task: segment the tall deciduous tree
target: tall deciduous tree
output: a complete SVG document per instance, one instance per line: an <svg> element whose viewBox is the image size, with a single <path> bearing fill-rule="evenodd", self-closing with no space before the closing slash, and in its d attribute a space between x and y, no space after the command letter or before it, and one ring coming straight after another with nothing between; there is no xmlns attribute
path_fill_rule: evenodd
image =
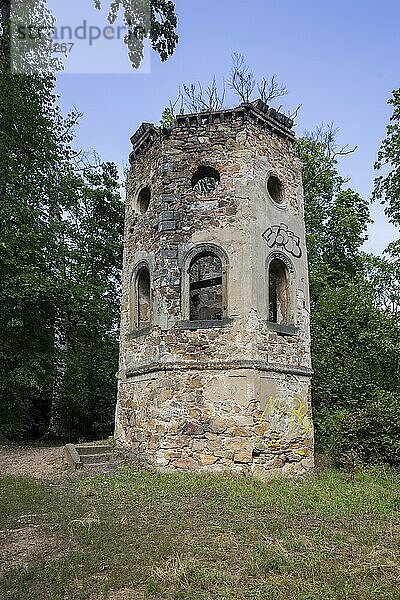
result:
<svg viewBox="0 0 400 600"><path fill-rule="evenodd" d="M383 390L393 392L399 384L398 368L399 348L393 313L386 308L392 301L392 278L389 273L391 266L387 261L365 254L361 249L370 220L368 202L351 189L346 189L346 181L337 170L337 157L348 152L336 147L332 127L298 140L298 147L302 163L305 198L305 214L310 276L311 302L312 361L314 370L313 391L314 410L319 442L331 429L335 415L359 409Z"/></svg>
<svg viewBox="0 0 400 600"><path fill-rule="evenodd" d="M123 214L116 168L110 163L82 169L77 162L79 155L72 147L72 133L77 115L62 116L56 102L53 78L11 74L7 60L0 65L0 402L0 430L9 437L44 433L51 419L54 431L63 436L87 437L110 434L116 389L114 375L117 365L118 288Z"/></svg>
<svg viewBox="0 0 400 600"><path fill-rule="evenodd" d="M387 215L391 223L399 227L400 225L400 88L393 91L392 97L388 102L393 108L393 112L387 130L386 138L383 140L375 166L378 170L387 170L386 174L379 175L376 179L373 198L381 201L384 205L385 214Z"/></svg>
<svg viewBox="0 0 400 600"><path fill-rule="evenodd" d="M136 24L141 23L143 17L149 9L150 19L148 35L152 43L152 47L159 55L163 62L174 52L179 38L176 33L177 19L175 8L175 3L171 0L128 0L111 0L109 10L109 14L108 18L111 23L115 22L119 9L123 8L123 17L126 23L134 28ZM96 8L100 9L102 5L101 0L93 0Z"/></svg>
<svg viewBox="0 0 400 600"><path fill-rule="evenodd" d="M333 127L329 126L299 139L298 148L302 165L305 202L305 215L312 304L316 302L319 294L327 285L339 286L345 278L355 274L360 268L360 248L366 239L366 231L370 218L368 202L351 189L346 189L346 179L338 173L337 158L348 153L347 148L337 148Z"/></svg>
<svg viewBox="0 0 400 600"><path fill-rule="evenodd" d="M11 72L9 34L10 0L0 0L1 17L0 50L2 60L0 67L0 319L0 430L10 437L43 433L47 430L62 437L89 438L109 435L112 431L116 391L115 373L118 362L119 288L122 257L123 209L117 168L112 163L88 165L72 147L73 129L77 122L77 115L61 116L54 93L54 77L17 75ZM177 44L175 5L169 0L150 0L151 26L148 33L154 48L165 61ZM111 2L110 10L116 12L122 6L127 22L130 2ZM35 8L36 19L45 6L45 0L31 0L29 7Z"/></svg>
<svg viewBox="0 0 400 600"><path fill-rule="evenodd" d="M53 433L63 434L73 439L102 437L112 433L116 392L115 372L118 362L118 344L120 281L124 208L120 195L118 175L115 165L107 163L83 169L78 175L73 172L62 184L67 186L66 194L73 190L69 205L64 205L63 269L64 274L61 316L61 325L65 335L65 347L59 349L64 358L61 362L64 371L59 392L53 399L51 410Z"/></svg>
<svg viewBox="0 0 400 600"><path fill-rule="evenodd" d="M0 170L1 192L0 215L0 325L2 333L0 341L0 383L2 426L10 434L24 431L36 420L36 416L51 399L54 360L53 343L54 308L57 292L54 270L57 251L57 225L51 217L51 209L56 199L55 173L63 153L61 141L63 136L68 146L68 132L53 105L52 80L33 77L15 76L3 70L0 79Z"/></svg>
<svg viewBox="0 0 400 600"><path fill-rule="evenodd" d="M383 173L376 178L373 195L373 200L379 200L384 206L385 213L391 223L399 229L400 225L400 88L394 91L388 103L394 108L387 128L386 137L383 141L379 150L375 168ZM388 258L385 268L380 270L377 275L381 292L381 302L385 309L392 314L395 323L394 328L397 333L398 345L400 337L400 239L397 238L387 246L386 253ZM398 379L400 359L399 357L396 373Z"/></svg>
<svg viewBox="0 0 400 600"><path fill-rule="evenodd" d="M21 2L15 2L11 9L11 0L0 0L0 17L2 26L12 17L15 26L13 36L14 50L13 62L19 73L50 73L62 69L62 62L54 55L52 41L52 30L56 23L55 19L47 4L46 0L25 0ZM175 10L175 3L171 0L111 0L109 4L108 20L111 25L116 21L119 12L122 8L122 18L128 31L123 40L127 47L128 55L132 66L135 70L140 66L144 53L144 40L149 39L153 48L163 61L173 54L179 39L176 32L177 24L177 18ZM34 26L40 29L40 34L30 38L31 44L27 45L25 40L21 40L17 32L22 24L28 28ZM102 6L102 0L93 0L94 6L99 10ZM4 54L4 48L0 48L0 54ZM4 47L4 37L2 43Z"/></svg>

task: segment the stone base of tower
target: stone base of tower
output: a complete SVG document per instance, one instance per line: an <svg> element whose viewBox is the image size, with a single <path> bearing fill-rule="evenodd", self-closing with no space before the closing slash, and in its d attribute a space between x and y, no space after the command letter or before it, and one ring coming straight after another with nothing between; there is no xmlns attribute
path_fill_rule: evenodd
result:
<svg viewBox="0 0 400 600"><path fill-rule="evenodd" d="M117 445L124 449L139 466L148 466L164 471L229 471L261 477L302 475L313 466L313 433L310 402L310 377L306 369L287 367L284 372L276 372L272 366L249 362L245 365L215 361L198 368L186 364L153 366L146 372L137 372L133 369L130 375L119 381L119 401L117 410L115 434Z"/></svg>

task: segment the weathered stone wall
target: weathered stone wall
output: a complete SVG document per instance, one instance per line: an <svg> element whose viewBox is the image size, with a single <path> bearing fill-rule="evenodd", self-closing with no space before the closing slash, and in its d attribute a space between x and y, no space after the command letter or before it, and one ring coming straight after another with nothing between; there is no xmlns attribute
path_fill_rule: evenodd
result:
<svg viewBox="0 0 400 600"><path fill-rule="evenodd" d="M310 367L309 306L301 175L291 130L277 119L253 106L244 106L234 111L180 118L177 126L167 133L143 126L133 138L134 154L127 184L119 389L115 431L117 442L132 453L140 463L163 469L235 470L260 475L301 473L313 465L313 438L310 402ZM222 263L223 282L220 288L223 304L223 320L203 322L190 321L189 265L196 251L217 250ZM276 256L286 264L288 296L288 321L281 325L268 322L268 264ZM149 270L151 281L151 325L139 331L135 325L134 281L139 268L145 264ZM206 197L200 196L192 189L191 180L199 166L214 167L220 174L220 185ZM283 183L282 200L274 201L267 192L267 179L272 172ZM144 185L151 189L151 199L148 211L140 215L136 199Z"/></svg>

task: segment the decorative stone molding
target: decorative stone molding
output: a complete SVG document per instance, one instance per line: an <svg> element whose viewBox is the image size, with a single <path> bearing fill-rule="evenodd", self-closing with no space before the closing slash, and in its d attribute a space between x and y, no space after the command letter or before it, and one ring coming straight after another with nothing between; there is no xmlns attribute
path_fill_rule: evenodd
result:
<svg viewBox="0 0 400 600"><path fill-rule="evenodd" d="M229 314L227 293L229 260L226 252L218 245L210 243L201 243L196 245L187 251L182 260L181 267L181 304L183 320L186 323L190 317L190 299L189 295L190 283L189 271L191 263L196 257L207 254L211 254L216 256L220 259L222 266L222 296L223 318Z"/></svg>
<svg viewBox="0 0 400 600"><path fill-rule="evenodd" d="M159 361L151 360L138 364L128 364L126 370L126 377L133 377L147 373L174 371L202 371L225 370L230 371L247 369L268 372L276 372L280 373L307 377L311 377L313 372L311 368L292 365L283 365L271 364L266 361L254 360L238 359L236 360L195 361Z"/></svg>

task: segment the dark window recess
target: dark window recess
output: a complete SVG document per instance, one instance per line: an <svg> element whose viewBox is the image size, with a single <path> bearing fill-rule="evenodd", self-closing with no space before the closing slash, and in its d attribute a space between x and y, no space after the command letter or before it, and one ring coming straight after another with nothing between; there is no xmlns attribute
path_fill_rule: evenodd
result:
<svg viewBox="0 0 400 600"><path fill-rule="evenodd" d="M220 174L213 167L200 166L194 174L191 182L193 190L200 196L206 196L210 194L218 187L220 180Z"/></svg>
<svg viewBox="0 0 400 600"><path fill-rule="evenodd" d="M192 262L189 270L190 292L190 320L221 320L223 315L222 296L222 264L220 259L216 255L207 254L195 258Z"/></svg>
<svg viewBox="0 0 400 600"><path fill-rule="evenodd" d="M283 201L283 186L280 180L275 175L270 175L268 179L267 186L268 191L271 197L275 202L280 203Z"/></svg>
<svg viewBox="0 0 400 600"><path fill-rule="evenodd" d="M139 272L137 278L137 324L138 330L149 326L150 322L150 275L147 268L143 267Z"/></svg>
<svg viewBox="0 0 400 600"><path fill-rule="evenodd" d="M137 202L137 209L140 214L145 214L148 210L151 198L151 192L149 187L145 187L143 188L142 188L138 195Z"/></svg>
<svg viewBox="0 0 400 600"><path fill-rule="evenodd" d="M285 265L278 258L271 261L269 268L269 321L276 323L283 324L287 322L288 303L287 298L287 282Z"/></svg>

